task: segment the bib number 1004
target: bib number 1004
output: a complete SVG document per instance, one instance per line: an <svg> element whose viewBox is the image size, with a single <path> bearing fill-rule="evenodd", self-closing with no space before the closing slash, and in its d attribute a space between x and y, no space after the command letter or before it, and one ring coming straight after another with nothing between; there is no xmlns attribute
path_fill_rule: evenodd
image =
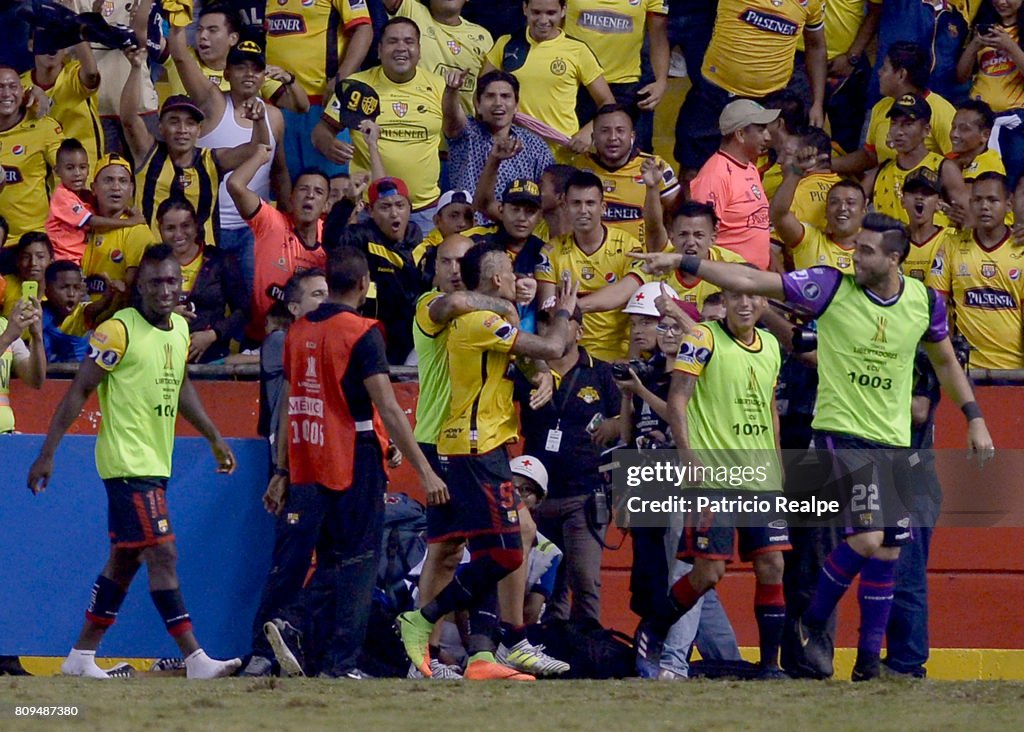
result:
<svg viewBox="0 0 1024 732"><path fill-rule="evenodd" d="M305 442L313 445L324 446L324 438L323 427L321 423L314 420L304 419L300 421L291 421L292 444L297 444L301 442Z"/></svg>
<svg viewBox="0 0 1024 732"><path fill-rule="evenodd" d="M892 379L884 377L851 371L847 374L853 384L869 388L886 390L890 390L892 386Z"/></svg>

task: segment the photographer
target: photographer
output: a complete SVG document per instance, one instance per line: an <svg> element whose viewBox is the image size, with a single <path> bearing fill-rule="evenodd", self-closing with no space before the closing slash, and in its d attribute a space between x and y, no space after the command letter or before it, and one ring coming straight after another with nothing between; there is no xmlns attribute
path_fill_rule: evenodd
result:
<svg viewBox="0 0 1024 732"><path fill-rule="evenodd" d="M541 457L549 471L548 498L534 510L538 531L555 543L564 553L554 590L547 606L546 619L569 620L575 623L600 624L600 581L603 536L609 520L606 495L598 471L603 446L616 441L619 431L617 418L620 396L608 364L592 357L583 347L571 348L566 356L548 362L556 385L553 398L535 410L530 405L530 392L534 387L520 373L516 374L515 397L520 403L525 454ZM544 336L553 317L550 310L540 310L537 315L538 334ZM582 315L578 309L571 314L574 346L582 333Z"/></svg>

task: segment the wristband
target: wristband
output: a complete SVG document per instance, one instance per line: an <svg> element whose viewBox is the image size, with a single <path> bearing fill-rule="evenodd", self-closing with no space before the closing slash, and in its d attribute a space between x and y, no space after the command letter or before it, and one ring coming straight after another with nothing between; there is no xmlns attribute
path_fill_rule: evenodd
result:
<svg viewBox="0 0 1024 732"><path fill-rule="evenodd" d="M294 84L296 80L295 74L291 74L289 79L281 83L285 86L289 86Z"/></svg>
<svg viewBox="0 0 1024 732"><path fill-rule="evenodd" d="M961 410L968 422L969 422L975 419L981 419L983 416L979 406L976 401L973 400L966 403L961 406Z"/></svg>
<svg viewBox="0 0 1024 732"><path fill-rule="evenodd" d="M683 255L680 263L678 269L685 274L696 275L701 262L701 258L695 255Z"/></svg>
<svg viewBox="0 0 1024 732"><path fill-rule="evenodd" d="M571 319L571 313L566 309L563 308L556 311L555 316L556 318L563 317L567 320Z"/></svg>
<svg viewBox="0 0 1024 732"><path fill-rule="evenodd" d="M278 467L274 471L274 475L278 477L287 477L290 475L290 471L286 468Z"/></svg>

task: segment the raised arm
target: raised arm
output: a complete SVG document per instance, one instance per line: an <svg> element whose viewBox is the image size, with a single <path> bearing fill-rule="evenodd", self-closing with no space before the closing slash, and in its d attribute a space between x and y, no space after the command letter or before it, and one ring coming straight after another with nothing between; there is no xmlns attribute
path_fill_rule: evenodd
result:
<svg viewBox="0 0 1024 732"><path fill-rule="evenodd" d="M818 160L818 153L816 148L809 146L801 149L795 155L785 157L781 162L783 173L783 180L771 201L769 210L772 224L777 238L788 247L795 247L804 237L804 225L791 210L796 189L801 179L816 167ZM827 159L822 162L828 163Z"/></svg>
<svg viewBox="0 0 1024 732"><path fill-rule="evenodd" d="M506 300L470 291L458 291L435 299L428 308L429 317L435 323L444 325L460 315L476 311L488 311L493 312L507 319L517 317L516 305Z"/></svg>
<svg viewBox="0 0 1024 732"><path fill-rule="evenodd" d="M743 264L708 261L693 255L684 255L676 253L641 253L629 252L628 256L643 261L643 270L647 273L655 275L669 274L675 269L701 278L724 289L743 294L761 295L782 301L785 297L782 276L777 273L758 270Z"/></svg>
<svg viewBox="0 0 1024 732"><path fill-rule="evenodd" d="M452 69L447 72L445 76L446 85L442 100L443 122L443 133L445 137L451 139L459 137L465 129L468 123L468 119L461 103L460 92L469 73L466 69Z"/></svg>
<svg viewBox="0 0 1024 732"><path fill-rule="evenodd" d="M147 52L144 47L124 51L131 65L131 69L124 86L119 108L120 119L127 142L137 167L141 165L152 149L156 141L147 128L140 114L142 77Z"/></svg>
<svg viewBox="0 0 1024 732"><path fill-rule="evenodd" d="M195 55L188 46L186 35L186 28L171 24L168 39L169 51L187 94L201 109L207 120L219 120L226 107L223 94L202 71Z"/></svg>
<svg viewBox="0 0 1024 732"><path fill-rule="evenodd" d="M75 54L80 63L80 67L78 76L82 85L88 89L95 90L99 88L101 78L95 56L92 51L91 46L87 41L74 46Z"/></svg>
<svg viewBox="0 0 1024 732"><path fill-rule="evenodd" d="M649 44L649 52L651 67L654 74L655 80L638 90L637 94L638 100L637 106L642 110L646 111L653 110L664 96L668 83L668 73L670 62L670 47L667 30L668 24L668 15L649 13L646 18L646 33Z"/></svg>
<svg viewBox="0 0 1024 732"><path fill-rule="evenodd" d="M376 123L370 120L363 120L358 129L358 133L363 135L367 145L368 157L370 165L370 182L386 177L387 174L380 151L379 145L381 134L381 129Z"/></svg>
<svg viewBox="0 0 1024 732"><path fill-rule="evenodd" d="M812 93L812 102L809 112L809 121L812 126L823 127L825 121L824 106L827 71L827 54L824 27L814 30L805 28L803 35L805 46L805 62Z"/></svg>
<svg viewBox="0 0 1024 732"><path fill-rule="evenodd" d="M249 189L249 184L260 167L271 160L271 151L269 145L263 145L258 148L256 154L247 159L235 169L232 175L227 179L226 188L242 218L246 220L250 219L255 215L261 204L261 200L258 194Z"/></svg>
<svg viewBox="0 0 1024 732"><path fill-rule="evenodd" d="M4 353L10 345L21 338L21 334L27 329L31 335L27 358L15 358L13 364L15 371L20 379L34 389L40 389L45 380L47 363L42 327L42 311L38 299L32 298L28 301L21 299L15 301L5 330L0 335L0 354Z"/></svg>
<svg viewBox="0 0 1024 732"><path fill-rule="evenodd" d="M278 66L268 65L266 69L267 77L281 83L281 85L270 100L273 105L299 114L304 114L309 111L310 101L307 93L302 85L298 83L294 74Z"/></svg>
<svg viewBox="0 0 1024 732"><path fill-rule="evenodd" d="M661 184L664 178L664 170L665 164L660 162L653 157L648 157L641 162L641 172L646 189L643 216L645 231L645 247L648 252L660 252L664 250L668 242L668 233L665 227L664 212L661 197Z"/></svg>
<svg viewBox="0 0 1024 732"><path fill-rule="evenodd" d="M344 55L339 64L335 79L339 81L357 72L360 68L373 42L373 29L371 23L364 23L356 26L346 34L346 40L344 46Z"/></svg>
<svg viewBox="0 0 1024 732"><path fill-rule="evenodd" d="M482 170L475 189L473 204L474 208L493 221L499 221L501 217L500 206L495 193L499 168L502 161L512 158L524 148L519 139L511 136L495 139Z"/></svg>
<svg viewBox="0 0 1024 732"><path fill-rule="evenodd" d="M622 308L641 285L640 279L635 276L626 276L620 280L580 299L578 304L582 313L595 312L605 312Z"/></svg>
<svg viewBox="0 0 1024 732"><path fill-rule="evenodd" d="M569 318L577 305L578 282L562 280L556 295L555 314L544 337L519 331L512 349L512 353L537 359L550 360L561 358L572 345L572 329L576 327Z"/></svg>
<svg viewBox="0 0 1024 732"><path fill-rule="evenodd" d="M266 122L266 118L264 102L256 97L245 101L242 108L244 118L250 120L253 124L250 141L232 148L219 148L214 151L216 162L221 171L233 171L245 162L258 155L261 148L269 146L271 141L269 128Z"/></svg>

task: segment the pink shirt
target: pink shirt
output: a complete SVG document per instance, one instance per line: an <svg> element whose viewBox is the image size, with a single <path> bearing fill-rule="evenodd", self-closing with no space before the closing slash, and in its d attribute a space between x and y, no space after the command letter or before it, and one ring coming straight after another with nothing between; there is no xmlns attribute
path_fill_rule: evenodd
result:
<svg viewBox="0 0 1024 732"><path fill-rule="evenodd" d="M742 164L719 149L704 165L690 184L690 193L693 200L710 203L714 208L719 220L716 244L732 251L764 271L768 268L770 261L769 216L769 201L763 190L761 178L755 163Z"/></svg>
<svg viewBox="0 0 1024 732"><path fill-rule="evenodd" d="M80 196L60 183L51 197L48 217L45 223L45 230L53 245L54 251L54 260L72 260L80 265L86 249L86 232L84 227L93 214L92 209Z"/></svg>

